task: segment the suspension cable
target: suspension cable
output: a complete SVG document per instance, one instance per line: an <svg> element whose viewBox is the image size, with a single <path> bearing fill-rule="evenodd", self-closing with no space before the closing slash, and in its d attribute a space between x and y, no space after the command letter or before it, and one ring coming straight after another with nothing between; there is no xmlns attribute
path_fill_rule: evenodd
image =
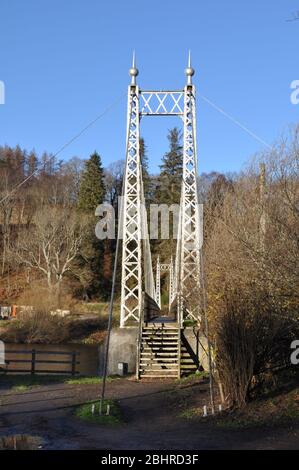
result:
<svg viewBox="0 0 299 470"><path fill-rule="evenodd" d="M126 175L126 170L128 158L129 138L129 132L131 125L131 113L130 113L128 126L127 127L126 152L126 159L124 172L123 177L121 198L120 217L118 229L113 272L112 283L110 298L108 318L107 335L104 357L103 376L101 395L99 409L100 407L100 414L102 414L105 397L107 376L108 369L109 351L110 341L112 326L113 317L114 299L115 293L116 277L118 262L119 251L120 241L122 231L123 213L123 199L125 187ZM131 97L130 108L133 98Z"/></svg>
<svg viewBox="0 0 299 470"><path fill-rule="evenodd" d="M14 187L0 200L0 205L10 197L33 177L40 172L40 170L46 167L46 165L54 161L57 156L77 139L100 119L105 115L115 106L123 99L124 95L123 93L116 101L111 104L99 115L91 121L80 131L75 135L72 138L59 148L57 152L49 158L49 160L42 165L42 167L35 170ZM16 170L22 167L23 163L17 167Z"/></svg>
<svg viewBox="0 0 299 470"><path fill-rule="evenodd" d="M105 398L106 382L107 376L109 347L110 345L110 341L112 326L113 315L114 299L116 279L117 265L118 265L119 245L120 238L121 237L117 236L116 249L115 253L114 266L111 293L109 308L109 312L107 332L107 337L105 350L104 363L103 376L101 396L100 403L100 414L102 414L104 400Z"/></svg>

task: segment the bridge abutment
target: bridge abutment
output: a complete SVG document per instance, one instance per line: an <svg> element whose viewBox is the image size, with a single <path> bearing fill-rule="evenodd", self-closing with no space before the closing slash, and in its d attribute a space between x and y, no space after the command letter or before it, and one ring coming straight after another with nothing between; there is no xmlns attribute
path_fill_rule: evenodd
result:
<svg viewBox="0 0 299 470"><path fill-rule="evenodd" d="M119 363L123 363L127 364L127 371L129 375L136 374L139 327L135 327L117 328L113 328L111 332L108 362L108 376L120 375ZM187 327L181 330L181 342L179 358L180 362L180 370L181 376L188 375L194 373L198 370L202 370L209 371L207 351L208 351L207 339L199 329L194 327ZM104 356L106 342L105 340L99 349L99 374L103 376Z"/></svg>
<svg viewBox="0 0 299 470"><path fill-rule="evenodd" d="M130 327L122 328L118 327L111 330L108 360L108 367L107 372L110 376L119 374L118 363L128 363L128 373L133 375L136 371L137 342L139 327L135 327ZM106 343L106 339L100 347L99 370L99 374L103 376L104 364L104 359Z"/></svg>

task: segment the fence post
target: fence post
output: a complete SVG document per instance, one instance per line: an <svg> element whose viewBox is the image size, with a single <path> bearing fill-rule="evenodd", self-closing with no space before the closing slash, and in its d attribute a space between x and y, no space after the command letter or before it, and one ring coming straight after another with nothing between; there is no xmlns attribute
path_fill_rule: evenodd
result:
<svg viewBox="0 0 299 470"><path fill-rule="evenodd" d="M72 369L71 373L73 377L76 373L76 353L74 350L72 353Z"/></svg>
<svg viewBox="0 0 299 470"><path fill-rule="evenodd" d="M36 350L34 349L32 349L32 354L31 369L31 375L35 374L35 370L36 354Z"/></svg>

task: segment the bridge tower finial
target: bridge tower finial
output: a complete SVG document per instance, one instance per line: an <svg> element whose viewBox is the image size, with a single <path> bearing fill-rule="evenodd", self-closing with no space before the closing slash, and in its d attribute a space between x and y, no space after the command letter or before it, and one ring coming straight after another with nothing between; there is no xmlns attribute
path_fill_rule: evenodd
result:
<svg viewBox="0 0 299 470"><path fill-rule="evenodd" d="M136 85L136 77L138 76L139 72L139 71L136 66L136 60L135 49L133 52L132 62L132 66L129 70L129 73L131 77L131 85Z"/></svg>
<svg viewBox="0 0 299 470"><path fill-rule="evenodd" d="M191 63L191 52L189 49L188 60L188 65L186 69L185 68L185 73L187 77L187 85L192 85L192 77L195 73L195 70L192 68Z"/></svg>

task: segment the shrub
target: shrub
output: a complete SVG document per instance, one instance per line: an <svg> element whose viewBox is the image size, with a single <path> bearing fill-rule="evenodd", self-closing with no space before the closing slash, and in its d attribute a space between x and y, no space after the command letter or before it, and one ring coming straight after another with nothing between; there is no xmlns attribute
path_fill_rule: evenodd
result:
<svg viewBox="0 0 299 470"><path fill-rule="evenodd" d="M42 343L46 344L55 343L63 343L68 337L68 325L66 320L42 311L34 311L31 313L26 313L20 314L19 319L11 323L11 324L3 335L3 339L7 342L32 343Z"/></svg>
<svg viewBox="0 0 299 470"><path fill-rule="evenodd" d="M216 342L217 346L216 359L217 369L226 395L230 404L237 407L243 406L250 398L253 388L276 370L290 365L290 345L298 332L298 326L294 324L293 318L265 294L255 290L255 292L251 291L249 296L245 293L231 293L223 305L223 313L218 319L216 326Z"/></svg>

